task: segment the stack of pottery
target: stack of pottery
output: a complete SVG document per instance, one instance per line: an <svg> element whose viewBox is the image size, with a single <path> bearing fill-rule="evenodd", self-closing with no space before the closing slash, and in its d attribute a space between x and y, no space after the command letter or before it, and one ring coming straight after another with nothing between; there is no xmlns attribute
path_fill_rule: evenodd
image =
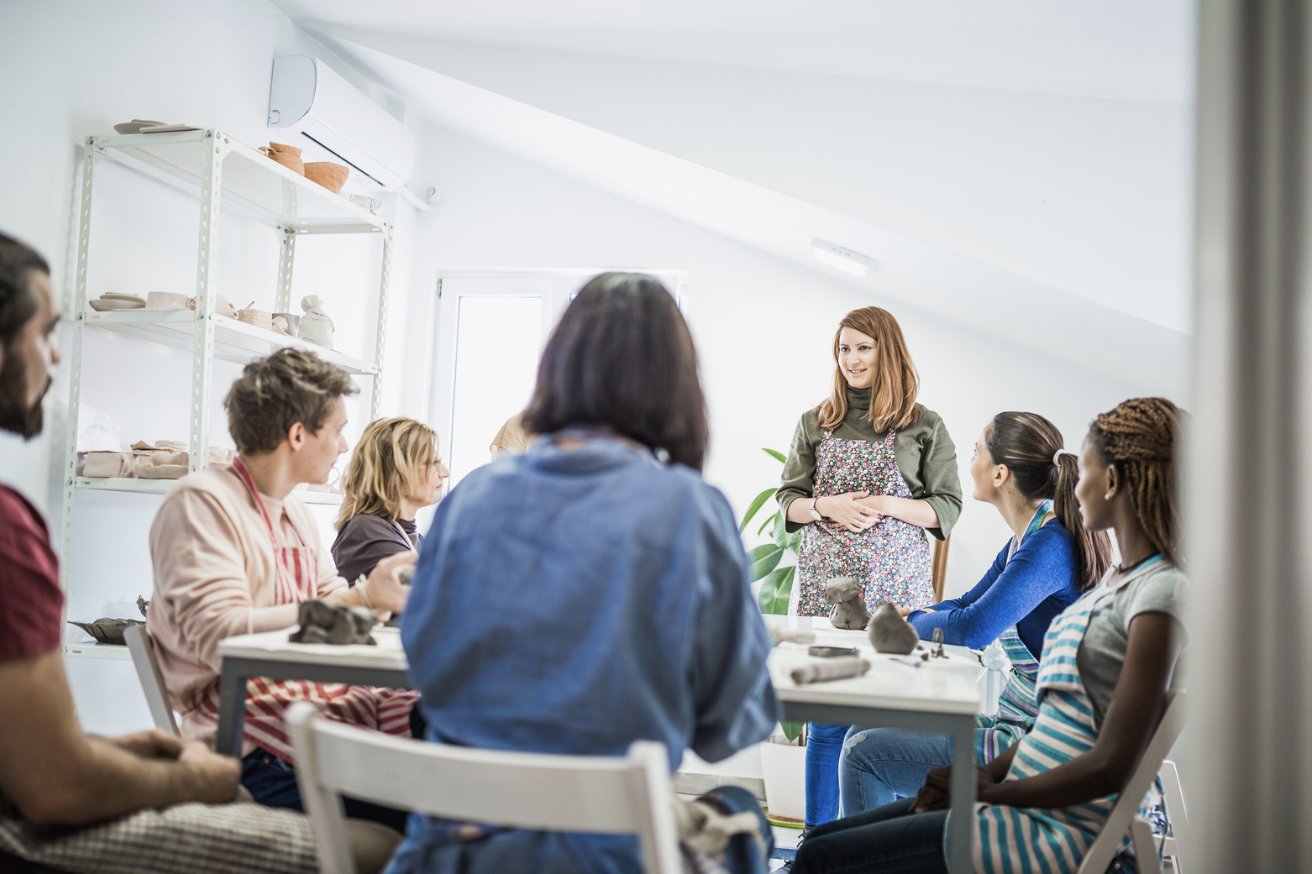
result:
<svg viewBox="0 0 1312 874"><path fill-rule="evenodd" d="M215 314L233 319L237 319L237 312L231 303L220 293L215 292ZM192 310L196 310L196 300L193 296L187 299L187 307Z"/></svg>
<svg viewBox="0 0 1312 874"><path fill-rule="evenodd" d="M306 175L306 168L301 158L302 150L285 144L276 143L271 141L269 147L262 147L258 150L276 162L300 175Z"/></svg>
<svg viewBox="0 0 1312 874"><path fill-rule="evenodd" d="M101 294L99 299L88 301L88 305L95 311L100 312L146 308L146 300L135 294L111 293Z"/></svg>
<svg viewBox="0 0 1312 874"><path fill-rule="evenodd" d="M349 176L349 167L331 162L313 162L304 165L304 174L306 178L337 194L341 189Z"/></svg>

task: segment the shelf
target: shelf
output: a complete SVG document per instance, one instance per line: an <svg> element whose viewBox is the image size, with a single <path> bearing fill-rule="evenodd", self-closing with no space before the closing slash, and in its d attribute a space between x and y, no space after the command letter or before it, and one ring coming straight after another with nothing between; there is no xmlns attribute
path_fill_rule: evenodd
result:
<svg viewBox="0 0 1312 874"><path fill-rule="evenodd" d="M259 328L224 316L214 317L215 330L214 356L222 360L241 363L269 354L279 348L289 347L307 350L355 375L376 375L377 367L364 360L302 340ZM194 333L199 314L190 310L150 310L138 309L104 312L86 311L84 317L85 325L191 351L194 343Z"/></svg>
<svg viewBox="0 0 1312 874"><path fill-rule="evenodd" d="M165 495L178 480L170 479L100 478L77 477L74 482L75 488L159 495ZM339 493L320 492L298 487L292 493L304 503L312 504L338 505L344 497Z"/></svg>
<svg viewBox="0 0 1312 874"><path fill-rule="evenodd" d="M94 139L95 147L107 158L186 192L200 195L202 158L206 156L206 145L213 143L226 152L221 176L221 203L267 225L288 227L302 233L381 233L385 225L381 218L281 165L220 130L201 130L175 133L100 136Z"/></svg>
<svg viewBox="0 0 1312 874"><path fill-rule="evenodd" d="M127 646L99 643L87 643L85 644L64 644L64 653L65 657L80 658L89 658L131 661L131 656Z"/></svg>

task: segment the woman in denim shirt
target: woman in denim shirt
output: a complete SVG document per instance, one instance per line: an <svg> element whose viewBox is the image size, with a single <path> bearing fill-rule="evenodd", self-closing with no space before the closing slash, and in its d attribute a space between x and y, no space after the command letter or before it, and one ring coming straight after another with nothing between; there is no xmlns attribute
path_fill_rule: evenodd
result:
<svg viewBox="0 0 1312 874"><path fill-rule="evenodd" d="M620 756L638 738L664 742L672 773L688 748L714 762L767 737L780 712L765 666L770 642L748 588L748 563L728 502L701 478L708 429L692 339L671 295L651 276L604 273L583 286L546 345L525 427L539 436L524 455L510 456L473 472L440 504L426 539L402 626L402 638L433 742L517 751ZM642 865L636 837L555 833L454 823L414 814L389 872L637 872ZM720 861L730 871L766 871L756 840L736 837ZM724 788L711 800L727 813L760 809L746 792Z"/></svg>

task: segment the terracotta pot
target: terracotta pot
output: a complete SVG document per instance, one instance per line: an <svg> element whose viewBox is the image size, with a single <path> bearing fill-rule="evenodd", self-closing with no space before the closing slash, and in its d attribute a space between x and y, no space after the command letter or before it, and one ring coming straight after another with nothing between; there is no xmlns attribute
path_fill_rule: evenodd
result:
<svg viewBox="0 0 1312 874"><path fill-rule="evenodd" d="M306 177L334 193L338 193L345 183L349 175L350 171L348 167L331 162L314 162L304 165L304 173Z"/></svg>
<svg viewBox="0 0 1312 874"><path fill-rule="evenodd" d="M270 141L270 147L261 147L260 151L268 157L300 175L305 175L305 166L301 158L302 149Z"/></svg>

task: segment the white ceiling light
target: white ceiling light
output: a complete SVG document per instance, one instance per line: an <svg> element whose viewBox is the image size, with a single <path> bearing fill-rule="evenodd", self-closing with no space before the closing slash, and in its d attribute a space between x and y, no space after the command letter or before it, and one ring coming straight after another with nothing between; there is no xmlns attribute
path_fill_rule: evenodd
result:
<svg viewBox="0 0 1312 874"><path fill-rule="evenodd" d="M869 257L833 243L819 238L815 238L811 241L817 260L860 277L866 277L874 267L874 260Z"/></svg>

